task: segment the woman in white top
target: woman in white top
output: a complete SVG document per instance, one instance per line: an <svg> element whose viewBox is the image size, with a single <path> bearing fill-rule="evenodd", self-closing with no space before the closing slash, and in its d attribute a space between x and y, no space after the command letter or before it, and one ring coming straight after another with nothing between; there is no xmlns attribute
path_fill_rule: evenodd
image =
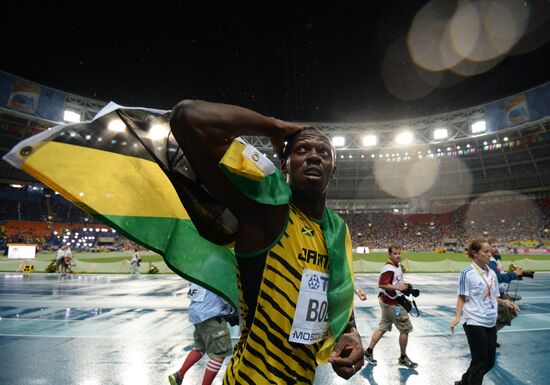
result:
<svg viewBox="0 0 550 385"><path fill-rule="evenodd" d="M456 381L454 385L481 385L485 374L494 366L496 351L496 326L498 301L511 308L518 310L516 305L512 302L498 298L499 293L497 276L488 266L491 255L489 242L482 239L476 239L471 241L466 251L468 255L472 260L472 264L464 269L460 276L455 318L450 325L451 332L454 333L454 328L460 321L462 313L464 317L464 328L467 338L472 358L469 368L463 375L461 381Z"/></svg>

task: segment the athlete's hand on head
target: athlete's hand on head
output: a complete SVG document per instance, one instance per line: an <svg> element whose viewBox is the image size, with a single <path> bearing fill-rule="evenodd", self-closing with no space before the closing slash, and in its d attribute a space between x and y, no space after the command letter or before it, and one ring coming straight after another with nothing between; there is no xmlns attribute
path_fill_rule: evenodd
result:
<svg viewBox="0 0 550 385"><path fill-rule="evenodd" d="M274 150L276 154L280 157L283 155L283 151L287 138L292 135L302 130L305 127L301 124L291 122L287 122L276 118L272 118L280 129L280 134L275 137L270 137L271 142Z"/></svg>
<svg viewBox="0 0 550 385"><path fill-rule="evenodd" d="M361 369L364 364L364 350L362 345L360 336L354 328L351 331L343 333L337 341L329 359L334 371L341 377L345 379L348 379Z"/></svg>
<svg viewBox="0 0 550 385"><path fill-rule="evenodd" d="M281 135L282 137L286 137L294 134L300 131L304 128L304 125L299 123L289 122L274 118L272 119L275 119L276 124L281 130Z"/></svg>

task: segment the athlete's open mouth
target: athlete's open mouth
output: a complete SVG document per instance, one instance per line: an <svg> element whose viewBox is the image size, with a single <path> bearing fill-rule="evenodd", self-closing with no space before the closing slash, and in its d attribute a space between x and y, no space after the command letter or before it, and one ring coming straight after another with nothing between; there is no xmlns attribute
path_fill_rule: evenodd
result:
<svg viewBox="0 0 550 385"><path fill-rule="evenodd" d="M319 178L322 176L322 172L320 169L316 168L309 168L304 171L304 175L307 177L314 178Z"/></svg>

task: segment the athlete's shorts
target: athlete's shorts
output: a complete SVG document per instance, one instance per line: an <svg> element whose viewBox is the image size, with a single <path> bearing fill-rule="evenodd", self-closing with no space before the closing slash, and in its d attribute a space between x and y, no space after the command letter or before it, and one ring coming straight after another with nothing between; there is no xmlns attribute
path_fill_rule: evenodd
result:
<svg viewBox="0 0 550 385"><path fill-rule="evenodd" d="M392 330L392 324L394 324L401 334L402 333L407 334L414 330L410 321L409 314L401 305L389 305L379 300L382 316L379 325L379 330L386 332ZM396 307L400 307L400 312L399 316L396 315Z"/></svg>
<svg viewBox="0 0 550 385"><path fill-rule="evenodd" d="M231 341L230 332L226 322L223 318L212 318L194 326L196 327L193 335L196 349L207 353L210 358L224 358L232 354L233 347Z"/></svg>

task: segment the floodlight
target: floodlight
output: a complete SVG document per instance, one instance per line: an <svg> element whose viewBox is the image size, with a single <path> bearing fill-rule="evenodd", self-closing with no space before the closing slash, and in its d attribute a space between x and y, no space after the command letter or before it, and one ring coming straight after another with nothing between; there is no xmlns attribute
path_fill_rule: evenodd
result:
<svg viewBox="0 0 550 385"><path fill-rule="evenodd" d="M378 143L378 136L374 134L367 134L363 136L362 141L363 146L368 147L376 146Z"/></svg>
<svg viewBox="0 0 550 385"><path fill-rule="evenodd" d="M448 130L445 128L438 128L433 130L433 139L435 140L439 140L444 139L448 137Z"/></svg>
<svg viewBox="0 0 550 385"><path fill-rule="evenodd" d="M395 138L395 142L399 145L404 145L411 144L413 141L413 133L409 131L403 131L399 133L398 133Z"/></svg>
<svg viewBox="0 0 550 385"><path fill-rule="evenodd" d="M78 113L74 111L69 110L65 110L64 113L64 121L68 122L72 122L76 123L81 121L81 118L80 113Z"/></svg>
<svg viewBox="0 0 550 385"><path fill-rule="evenodd" d="M475 122L471 125L471 132L474 134L482 133L486 131L486 123L484 120L480 120Z"/></svg>
<svg viewBox="0 0 550 385"><path fill-rule="evenodd" d="M108 129L115 132L122 132L125 130L126 126L120 119L112 119L108 124Z"/></svg>
<svg viewBox="0 0 550 385"><path fill-rule="evenodd" d="M334 147L341 147L345 145L345 137L343 136L334 136L332 139L332 143Z"/></svg>
<svg viewBox="0 0 550 385"><path fill-rule="evenodd" d="M166 137L169 131L167 127L164 125L159 124L155 124L153 125L152 125L149 131L149 137L153 140L157 140Z"/></svg>

